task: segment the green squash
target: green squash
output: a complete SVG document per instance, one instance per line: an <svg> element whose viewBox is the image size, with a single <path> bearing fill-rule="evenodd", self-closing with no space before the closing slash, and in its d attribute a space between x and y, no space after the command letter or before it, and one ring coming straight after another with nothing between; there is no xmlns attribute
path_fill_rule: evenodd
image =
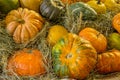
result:
<svg viewBox="0 0 120 80"><path fill-rule="evenodd" d="M72 13L72 15L76 18L80 16L80 13L82 13L82 19L87 20L93 20L97 18L97 12L87 4L82 2L78 2L74 3L70 5L69 6L70 13Z"/></svg>
<svg viewBox="0 0 120 80"><path fill-rule="evenodd" d="M120 50L120 34L118 33L113 33L109 34L109 35L107 39L108 39L108 44L110 49L114 49L113 48Z"/></svg>
<svg viewBox="0 0 120 80"><path fill-rule="evenodd" d="M7 14L10 10L17 9L19 6L19 0L0 0L0 12L4 14Z"/></svg>
<svg viewBox="0 0 120 80"><path fill-rule="evenodd" d="M75 34L71 33L67 33L69 34L65 36L58 41L53 47L52 51L53 67L55 74L61 78L66 77L68 77L76 79L82 79L86 78L93 69L94 68L97 61L97 53L93 46L92 46L90 42L80 37Z"/></svg>
<svg viewBox="0 0 120 80"><path fill-rule="evenodd" d="M54 21L57 20L58 16L59 18L62 13L63 13L64 9L62 9L66 6L59 0L43 0L40 6L40 14L46 18L46 19Z"/></svg>

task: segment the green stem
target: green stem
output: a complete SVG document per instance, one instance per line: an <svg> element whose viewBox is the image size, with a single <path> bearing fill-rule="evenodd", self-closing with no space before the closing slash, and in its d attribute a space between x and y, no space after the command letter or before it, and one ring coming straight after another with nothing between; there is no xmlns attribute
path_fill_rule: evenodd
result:
<svg viewBox="0 0 120 80"><path fill-rule="evenodd" d="M17 19L17 22L23 24L26 22L22 19Z"/></svg>

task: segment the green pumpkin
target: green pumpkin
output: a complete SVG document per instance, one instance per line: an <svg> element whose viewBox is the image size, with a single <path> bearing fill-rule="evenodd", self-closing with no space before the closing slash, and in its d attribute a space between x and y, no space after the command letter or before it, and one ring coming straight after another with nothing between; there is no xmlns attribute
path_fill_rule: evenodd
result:
<svg viewBox="0 0 120 80"><path fill-rule="evenodd" d="M93 46L90 43L90 42L76 35L77 34L67 33L69 34L65 36L58 41L53 47L52 51L53 67L55 74L58 74L56 75L62 78L64 77L68 77L76 79L82 79L86 78L93 69L97 61L96 62L97 57L97 53Z"/></svg>
<svg viewBox="0 0 120 80"><path fill-rule="evenodd" d="M0 0L0 12L4 14L7 14L10 10L17 9L19 6L19 0Z"/></svg>
<svg viewBox="0 0 120 80"><path fill-rule="evenodd" d="M70 5L69 6L70 13L72 13L72 15L76 18L80 16L80 13L82 13L82 19L87 20L93 20L97 18L97 12L87 4L82 2L78 2L74 3Z"/></svg>

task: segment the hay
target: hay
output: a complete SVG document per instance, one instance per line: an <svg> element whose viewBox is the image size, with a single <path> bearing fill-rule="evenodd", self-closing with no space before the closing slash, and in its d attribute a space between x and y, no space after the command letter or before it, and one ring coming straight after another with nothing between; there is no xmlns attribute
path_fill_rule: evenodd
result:
<svg viewBox="0 0 120 80"><path fill-rule="evenodd" d="M96 29L105 35L106 37L111 33L115 31L112 27L111 21L113 16L120 11L113 12L109 11L105 14L99 15L96 20L92 21L89 20L85 21L82 20L82 13L80 16L75 22L74 19L71 15L70 17L69 9L68 11L66 7L67 12L66 14L55 22L49 22L51 21L46 22L43 28L35 37L25 44L16 44L12 38L12 36L8 35L8 34L5 29L5 27L4 18L2 17L2 19L0 21L0 80L60 80L54 73L52 68L52 64L51 51L52 47L47 43L46 38L48 31L48 30L52 25L59 24L65 26L66 29L70 32L77 34L79 33L79 31L86 27L92 27ZM9 56L13 55L14 51L21 49L23 49L24 48L38 48L43 54L45 58L46 59L44 59L47 64L46 65L46 70L47 70L46 74L39 76L35 77L25 76L22 77L18 76L15 74L13 76L9 76L7 73L8 71L6 69L7 64L7 60ZM86 80L96 80L102 78L102 79L107 76L108 77L115 75L113 76L117 77L120 77L120 73L109 74L107 75L100 75L95 73L97 72L93 71L87 78ZM6 16L2 14L0 16Z"/></svg>

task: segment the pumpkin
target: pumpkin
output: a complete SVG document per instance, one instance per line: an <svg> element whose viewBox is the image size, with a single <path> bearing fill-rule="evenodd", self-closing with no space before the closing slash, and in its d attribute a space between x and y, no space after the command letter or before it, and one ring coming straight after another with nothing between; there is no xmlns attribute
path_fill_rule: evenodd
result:
<svg viewBox="0 0 120 80"><path fill-rule="evenodd" d="M111 49L113 50L110 50L98 55L98 61L96 67L96 71L101 74L105 74L115 72L119 72L120 70L120 51L115 49Z"/></svg>
<svg viewBox="0 0 120 80"><path fill-rule="evenodd" d="M53 46L53 44L54 46L56 42L62 37L68 33L67 29L63 26L59 25L53 25L55 26L51 26L48 32L47 39L48 43Z"/></svg>
<svg viewBox="0 0 120 80"><path fill-rule="evenodd" d="M63 13L64 9L63 8L65 7L63 3L59 0L43 0L43 1L40 6L40 14L45 17L47 18L45 19L51 20L55 20Z"/></svg>
<svg viewBox="0 0 120 80"><path fill-rule="evenodd" d="M33 10L37 12L39 12L39 7L42 1L43 0L20 0L21 6L21 7L26 8Z"/></svg>
<svg viewBox="0 0 120 80"><path fill-rule="evenodd" d="M90 42L80 37L75 34L71 33L68 33L67 35L62 38L53 46L52 53L53 67L55 74L61 78L63 77L67 77L77 79L85 79L93 69L95 66L97 57L97 53L93 46L92 46Z"/></svg>
<svg viewBox="0 0 120 80"><path fill-rule="evenodd" d="M87 4L91 6L98 14L102 14L106 13L106 6L104 5L105 4L100 1L102 0L95 1L97 0L90 0L92 1L88 1Z"/></svg>
<svg viewBox="0 0 120 80"><path fill-rule="evenodd" d="M4 14L6 14L10 11L14 9L17 9L19 6L19 0L0 0L0 12Z"/></svg>
<svg viewBox="0 0 120 80"><path fill-rule="evenodd" d="M79 32L79 36L82 37L87 40L91 42L91 43L98 53L100 53L106 51L107 45L107 40L105 36L101 33L93 28L87 27L85 28Z"/></svg>
<svg viewBox="0 0 120 80"><path fill-rule="evenodd" d="M112 25L115 30L117 30L118 33L120 33L120 13L118 13L113 17L112 21Z"/></svg>
<svg viewBox="0 0 120 80"><path fill-rule="evenodd" d="M113 33L109 34L108 38L107 36L109 48L112 49L114 48L120 50L120 34L118 33Z"/></svg>
<svg viewBox="0 0 120 80"><path fill-rule="evenodd" d="M28 10L27 8L22 9L24 8L18 8L17 10L13 10L9 12L5 19L6 25L6 29L9 34L13 36L14 41L17 43L25 43L35 36L42 28L43 24L44 24L44 20L43 19L39 14L32 10Z"/></svg>
<svg viewBox="0 0 120 80"><path fill-rule="evenodd" d="M80 16L80 13L82 13L82 19L85 20L92 20L96 19L97 15L96 11L87 4L82 2L78 2L74 3L70 5L69 6L70 13L72 13L72 15L73 15L75 19Z"/></svg>
<svg viewBox="0 0 120 80"><path fill-rule="evenodd" d="M22 50L16 51L13 56L12 56L8 59L8 63L7 68L10 74L13 74L13 72L20 76L35 76L44 74L46 72L45 65L42 54L38 49L31 49L25 48Z"/></svg>
<svg viewBox="0 0 120 80"><path fill-rule="evenodd" d="M105 0L105 2L104 3L107 9L107 10L111 10L114 11L118 9L119 9L120 5L119 1L117 4L116 0Z"/></svg>

